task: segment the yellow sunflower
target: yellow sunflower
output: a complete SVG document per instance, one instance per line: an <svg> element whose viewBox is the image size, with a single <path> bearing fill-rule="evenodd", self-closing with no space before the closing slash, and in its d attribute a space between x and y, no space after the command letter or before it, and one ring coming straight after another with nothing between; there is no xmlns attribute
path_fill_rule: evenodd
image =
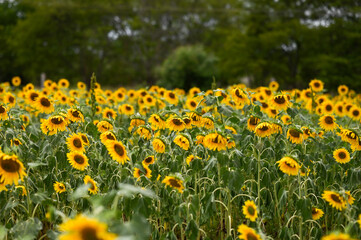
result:
<svg viewBox="0 0 361 240"><path fill-rule="evenodd" d="M361 215L360 213L357 221L360 226L361 229Z"/></svg>
<svg viewBox="0 0 361 240"><path fill-rule="evenodd" d="M361 111L360 108L355 105L349 110L348 115L351 119L355 120L355 121L360 119L361 115Z"/></svg>
<svg viewBox="0 0 361 240"><path fill-rule="evenodd" d="M101 121L96 125L97 127L99 132L103 133L104 132L111 130L113 130L113 128L112 124L106 121Z"/></svg>
<svg viewBox="0 0 361 240"><path fill-rule="evenodd" d="M67 123L66 119L63 116L57 115L49 118L46 125L50 131L60 132L58 131L65 131L68 123Z"/></svg>
<svg viewBox="0 0 361 240"><path fill-rule="evenodd" d="M61 193L66 192L66 188L64 184L60 182L56 181L53 185L54 189L56 193Z"/></svg>
<svg viewBox="0 0 361 240"><path fill-rule="evenodd" d="M20 191L21 196L27 196L27 194L28 194L26 189L25 186L21 185L19 185L14 188L16 189L20 189L21 193Z"/></svg>
<svg viewBox="0 0 361 240"><path fill-rule="evenodd" d="M247 127L249 131L255 131L255 130L257 126L260 121L260 118L252 116L247 120Z"/></svg>
<svg viewBox="0 0 361 240"><path fill-rule="evenodd" d="M172 91L166 91L164 95L165 100L169 103L175 105L177 105L179 100L176 94Z"/></svg>
<svg viewBox="0 0 361 240"><path fill-rule="evenodd" d="M40 95L36 100L35 106L38 110L39 112L49 114L53 112L54 110L54 106L48 97L44 96L45 95Z"/></svg>
<svg viewBox="0 0 361 240"><path fill-rule="evenodd" d="M19 86L21 83L21 78L18 76L14 76L16 77L13 77L11 81L14 87L15 86Z"/></svg>
<svg viewBox="0 0 361 240"><path fill-rule="evenodd" d="M343 102L338 102L335 104L335 108L334 111L337 116L342 117L346 115L345 103Z"/></svg>
<svg viewBox="0 0 361 240"><path fill-rule="evenodd" d="M152 144L154 151L156 151L158 153L164 153L165 151L165 145L164 141L159 138L155 138L152 142Z"/></svg>
<svg viewBox="0 0 361 240"><path fill-rule="evenodd" d="M17 138L13 139L11 139L11 146L14 146L12 145L17 146L22 145L22 142Z"/></svg>
<svg viewBox="0 0 361 240"><path fill-rule="evenodd" d="M135 111L133 106L129 104L124 104L120 106L118 110L121 113L129 116L134 114Z"/></svg>
<svg viewBox="0 0 361 240"><path fill-rule="evenodd" d="M83 133L78 133L78 134L81 138L83 142L84 145L88 146L90 143L87 136Z"/></svg>
<svg viewBox="0 0 361 240"><path fill-rule="evenodd" d="M312 218L313 220L317 220L321 218L324 214L324 212L320 209L313 207L312 208Z"/></svg>
<svg viewBox="0 0 361 240"><path fill-rule="evenodd" d="M183 131L185 129L186 125L182 119L177 117L171 117L167 120L166 124L167 128L172 131Z"/></svg>
<svg viewBox="0 0 361 240"><path fill-rule="evenodd" d="M203 145L211 150L216 151L226 150L227 148L227 139L221 135L217 133L213 133L206 135L203 140Z"/></svg>
<svg viewBox="0 0 361 240"><path fill-rule="evenodd" d="M172 176L166 176L164 180L161 182L164 183L168 186L176 189L181 193L183 193L184 186L183 185L183 181L180 179L176 178Z"/></svg>
<svg viewBox="0 0 361 240"><path fill-rule="evenodd" d="M234 102L238 105L250 104L250 101L247 96L241 89L237 88L236 88L232 90L232 98Z"/></svg>
<svg viewBox="0 0 361 240"><path fill-rule="evenodd" d="M292 123L291 121L291 117L288 115L283 115L281 118L281 119L283 123L283 124L288 125Z"/></svg>
<svg viewBox="0 0 361 240"><path fill-rule="evenodd" d="M203 119L202 121L202 116L195 112L191 112L190 114L189 112L189 117L191 118L192 122L191 121L192 125L198 126L196 127L201 127L202 125Z"/></svg>
<svg viewBox="0 0 361 240"><path fill-rule="evenodd" d="M147 127L141 126L140 127L139 126L135 132L135 133L139 135L143 138L147 140L150 140L152 136L151 132Z"/></svg>
<svg viewBox="0 0 361 240"><path fill-rule="evenodd" d="M257 217L257 208L254 202L249 200L247 200L243 206L242 209L244 214L246 218L253 222L256 221Z"/></svg>
<svg viewBox="0 0 361 240"><path fill-rule="evenodd" d="M177 135L173 141L173 142L181 148L185 150L188 150L190 145L190 143L188 139L188 138L181 134Z"/></svg>
<svg viewBox="0 0 361 240"><path fill-rule="evenodd" d="M165 129L166 127L166 121L164 121L162 117L157 114L153 114L149 117L148 121L151 125L153 130L154 128L155 130L159 129Z"/></svg>
<svg viewBox="0 0 361 240"><path fill-rule="evenodd" d="M269 83L269 87L273 92L274 90L274 92L278 90L279 86L278 82L274 81L272 81Z"/></svg>
<svg viewBox="0 0 361 240"><path fill-rule="evenodd" d="M0 152L0 177L1 175L0 182L1 182L5 185L9 184L13 184L18 185L18 181L20 180L22 181L25 175L26 176L28 175L25 173L25 169L22 162L19 160L17 156L13 155L10 156Z"/></svg>
<svg viewBox="0 0 361 240"><path fill-rule="evenodd" d="M347 200L348 204L352 205L354 202L355 198L351 195L350 191L345 191L345 195L347 196Z"/></svg>
<svg viewBox="0 0 361 240"><path fill-rule="evenodd" d="M118 235L111 233L108 232L108 226L104 223L98 221L98 220L86 217L82 215L78 215L73 219L68 220L60 225L59 229L61 233L59 236L59 240L115 240Z"/></svg>
<svg viewBox="0 0 361 240"><path fill-rule="evenodd" d="M324 87L324 83L320 80L315 79L313 80L309 83L309 87L315 92L320 92L322 91Z"/></svg>
<svg viewBox="0 0 361 240"><path fill-rule="evenodd" d="M185 108L190 109L188 110L194 111L196 108L198 104L198 103L195 98L188 98L186 101Z"/></svg>
<svg viewBox="0 0 361 240"><path fill-rule="evenodd" d="M259 136L260 137L267 137L271 135L272 135L273 131L273 129L272 124L271 124L267 122L262 122L264 123L259 123L255 129L255 135Z"/></svg>
<svg viewBox="0 0 361 240"><path fill-rule="evenodd" d="M286 96L287 95L281 94L275 96L269 100L269 103L272 108L276 110L287 110L288 106L289 106L289 102Z"/></svg>
<svg viewBox="0 0 361 240"><path fill-rule="evenodd" d="M154 163L155 161L155 157L153 156L149 156L147 157L142 161L142 165L149 165Z"/></svg>
<svg viewBox="0 0 361 240"><path fill-rule="evenodd" d="M189 165L191 161L193 161L195 159L201 159L198 157L193 155L189 155L186 159L187 166L188 165Z"/></svg>
<svg viewBox="0 0 361 240"><path fill-rule="evenodd" d="M70 85L68 80L63 78L64 79L60 79L58 82L58 86L61 88L68 88L69 86Z"/></svg>
<svg viewBox="0 0 361 240"><path fill-rule="evenodd" d="M347 94L349 90L349 88L345 85L341 85L338 87L338 91L339 95L343 96Z"/></svg>
<svg viewBox="0 0 361 240"><path fill-rule="evenodd" d="M330 234L322 237L321 240L357 240L352 238L351 239L350 235L342 233L332 233Z"/></svg>
<svg viewBox="0 0 361 240"><path fill-rule="evenodd" d="M336 161L342 164L349 162L350 162L350 156L349 152L345 149L343 148L339 148L341 149L337 149L333 152L333 156Z"/></svg>
<svg viewBox="0 0 361 240"><path fill-rule="evenodd" d="M319 124L323 130L328 131L332 131L336 129L338 125L337 124L335 121L335 118L331 115L323 115L319 120Z"/></svg>
<svg viewBox="0 0 361 240"><path fill-rule="evenodd" d="M96 194L98 191L97 183L88 175L87 174L84 178L84 184L88 184L92 185L88 188L88 191L92 194Z"/></svg>
<svg viewBox="0 0 361 240"><path fill-rule="evenodd" d="M6 93L3 101L4 101L5 104L8 104L9 107L14 107L16 104L16 98L10 93Z"/></svg>
<svg viewBox="0 0 361 240"><path fill-rule="evenodd" d="M337 208L336 209L341 211L346 208L347 204L344 198L339 194L333 191L324 191L323 195L322 193L322 198L326 200L333 208Z"/></svg>
<svg viewBox="0 0 361 240"><path fill-rule="evenodd" d="M138 179L136 180L139 181L141 176L144 176L148 178L149 180L152 177L151 172L152 172L147 165L143 165L143 169L145 170L140 169L135 167L134 169L133 176Z"/></svg>
<svg viewBox="0 0 361 240"><path fill-rule="evenodd" d="M145 125L145 121L143 119L139 118L134 118L132 119L131 119L130 123L130 127L128 128L129 132L131 132L133 128L143 125Z"/></svg>
<svg viewBox="0 0 361 240"><path fill-rule="evenodd" d="M73 134L69 136L66 140L67 145L70 151L79 152L85 152L85 149L83 141L81 137L77 134L73 133Z"/></svg>
<svg viewBox="0 0 361 240"><path fill-rule="evenodd" d="M210 130L214 129L214 122L211 118L207 117L203 117L202 120L203 125L206 129Z"/></svg>
<svg viewBox="0 0 361 240"><path fill-rule="evenodd" d="M237 230L241 235L238 236L239 239L248 240L262 240L262 239L259 234L257 234L255 230L249 227L244 224L238 226Z"/></svg>
<svg viewBox="0 0 361 240"><path fill-rule="evenodd" d="M334 106L332 102L330 101L326 101L321 105L322 107L322 113L325 113L323 114L329 115L333 114L334 110Z"/></svg>
<svg viewBox="0 0 361 240"><path fill-rule="evenodd" d="M117 114L113 109L106 107L103 111L103 118L115 119L117 115Z"/></svg>
<svg viewBox="0 0 361 240"><path fill-rule="evenodd" d="M87 156L84 154L80 152L75 152L71 151L73 152L67 153L67 157L69 162L73 168L78 169L76 170L84 171L87 166L89 165Z"/></svg>
<svg viewBox="0 0 361 240"><path fill-rule="evenodd" d="M108 131L101 133L100 138L100 139L103 144L105 144L109 141L115 141L117 140L115 135L114 133L110 131Z"/></svg>
<svg viewBox="0 0 361 240"><path fill-rule="evenodd" d="M4 105L0 105L0 120L6 120L8 117L7 109Z"/></svg>
<svg viewBox="0 0 361 240"><path fill-rule="evenodd" d="M84 117L82 113L78 110L76 109L70 108L67 113L67 115L68 119L74 122L84 122Z"/></svg>
<svg viewBox="0 0 361 240"><path fill-rule="evenodd" d="M125 162L130 160L128 156L127 157L127 152L124 145L119 141L107 141L105 145L109 153L113 160L117 161L118 163L125 164Z"/></svg>
<svg viewBox="0 0 361 240"><path fill-rule="evenodd" d="M297 161L290 157L283 157L282 159L276 162L277 163L279 164L279 167L282 172L287 174L290 175L298 175L299 169L300 169L300 165L297 162Z"/></svg>

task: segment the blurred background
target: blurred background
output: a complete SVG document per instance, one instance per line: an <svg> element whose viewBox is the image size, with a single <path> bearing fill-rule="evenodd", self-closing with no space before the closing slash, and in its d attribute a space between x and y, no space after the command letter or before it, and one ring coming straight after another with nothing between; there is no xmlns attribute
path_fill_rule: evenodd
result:
<svg viewBox="0 0 361 240"><path fill-rule="evenodd" d="M45 73L46 78L56 81L61 78L66 78L73 84L78 81L88 82L92 73L96 73L98 82L103 86L114 87L141 87L156 84L170 88L177 87L187 89L197 85L203 89L210 89L213 77L222 86L244 82L249 86L267 85L272 80L278 81L283 89L307 87L310 80L316 78L325 82L328 90L335 90L339 84L345 84L355 90L361 90L361 0L326 1L320 0L146 0L0 0L0 82L10 81L13 76L20 76L24 83L31 82L39 86L41 73Z"/></svg>

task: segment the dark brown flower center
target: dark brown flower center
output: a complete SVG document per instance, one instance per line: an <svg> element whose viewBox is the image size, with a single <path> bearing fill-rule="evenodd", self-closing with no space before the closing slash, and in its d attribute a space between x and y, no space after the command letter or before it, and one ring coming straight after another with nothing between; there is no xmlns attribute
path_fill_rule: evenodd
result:
<svg viewBox="0 0 361 240"><path fill-rule="evenodd" d="M143 161L147 163L148 163L152 162L153 158L152 157L148 157Z"/></svg>
<svg viewBox="0 0 361 240"><path fill-rule="evenodd" d="M113 113L110 111L109 110L106 114L107 117L109 118L113 118Z"/></svg>
<svg viewBox="0 0 361 240"><path fill-rule="evenodd" d="M327 116L327 118L326 116L324 120L326 124L330 125L334 123L333 118L329 116Z"/></svg>
<svg viewBox="0 0 361 240"><path fill-rule="evenodd" d="M54 125L59 125L63 123L63 119L60 117L53 117L55 118L51 118L51 123L56 124Z"/></svg>
<svg viewBox="0 0 361 240"><path fill-rule="evenodd" d="M176 119L172 119L173 124L174 124L178 126L182 125L182 121L180 119L174 118Z"/></svg>
<svg viewBox="0 0 361 240"><path fill-rule="evenodd" d="M45 97L42 97L40 101L41 105L45 107L49 107L51 104L49 100Z"/></svg>
<svg viewBox="0 0 361 240"><path fill-rule="evenodd" d="M249 232L248 234L247 232L246 239L249 240L257 240L258 239L257 236L256 237L253 233Z"/></svg>
<svg viewBox="0 0 361 240"><path fill-rule="evenodd" d="M263 126L259 128L259 130L265 132L269 130L269 127L267 125L263 125Z"/></svg>
<svg viewBox="0 0 361 240"><path fill-rule="evenodd" d="M123 156L125 152L124 153L124 148L120 145L119 144L115 144L114 146L114 150L119 156Z"/></svg>
<svg viewBox="0 0 361 240"><path fill-rule="evenodd" d="M74 161L79 164L84 164L85 160L83 157L84 156L79 155L75 155L74 157Z"/></svg>
<svg viewBox="0 0 361 240"><path fill-rule="evenodd" d="M198 105L193 101L191 101L190 104L192 107L196 107Z"/></svg>
<svg viewBox="0 0 361 240"><path fill-rule="evenodd" d="M259 120L259 119L255 117L251 117L249 121L250 125L256 126L258 124Z"/></svg>
<svg viewBox="0 0 361 240"><path fill-rule="evenodd" d="M129 106L127 106L125 107L127 111L130 111L131 109L131 107Z"/></svg>
<svg viewBox="0 0 361 240"><path fill-rule="evenodd" d="M5 172L12 173L18 172L20 169L20 164L18 162L11 159L3 159L5 160L1 160L1 167Z"/></svg>
<svg viewBox="0 0 361 240"><path fill-rule="evenodd" d="M106 135L106 138L109 140L116 140L113 134L109 133Z"/></svg>
<svg viewBox="0 0 361 240"><path fill-rule="evenodd" d="M338 203L342 203L341 199L340 198L340 197L335 194L331 194L331 196L330 196L333 201Z"/></svg>
<svg viewBox="0 0 361 240"><path fill-rule="evenodd" d="M285 100L284 96L276 96L274 99L274 101L278 104L284 104L286 102L286 98Z"/></svg>
<svg viewBox="0 0 361 240"><path fill-rule="evenodd" d="M189 124L191 121L192 120L188 118L184 118L183 121L186 123L184 124Z"/></svg>
<svg viewBox="0 0 361 240"><path fill-rule="evenodd" d="M148 97L147 100L147 102L151 103L153 101L151 97Z"/></svg>
<svg viewBox="0 0 361 240"><path fill-rule="evenodd" d="M320 83L319 82L315 82L314 85L315 88L319 88L320 87Z"/></svg>
<svg viewBox="0 0 361 240"><path fill-rule="evenodd" d="M176 188L180 188L181 186L176 179L169 179L169 182L171 186Z"/></svg>
<svg viewBox="0 0 361 240"><path fill-rule="evenodd" d="M73 111L72 112L72 116L76 118L79 118L80 114L79 111L75 110Z"/></svg>
<svg viewBox="0 0 361 240"><path fill-rule="evenodd" d="M89 143L89 142L86 136L85 135L81 135L81 137L83 141L83 142L88 143Z"/></svg>
<svg viewBox="0 0 361 240"><path fill-rule="evenodd" d="M352 110L352 115L356 117L360 115L360 114L359 110L354 110L353 112Z"/></svg>
<svg viewBox="0 0 361 240"><path fill-rule="evenodd" d="M175 94L171 92L171 93L168 94L169 97L173 99L175 98Z"/></svg>
<svg viewBox="0 0 361 240"><path fill-rule="evenodd" d="M332 111L332 106L328 104L329 105L326 105L325 109L328 111Z"/></svg>
<svg viewBox="0 0 361 240"><path fill-rule="evenodd" d="M83 227L85 228L81 229L80 235L82 240L100 240L100 238L98 238L97 234L96 229L95 229L91 227Z"/></svg>
<svg viewBox="0 0 361 240"><path fill-rule="evenodd" d="M296 130L292 129L290 129L289 132L290 135L295 138L299 138L300 136L300 132Z"/></svg>
<svg viewBox="0 0 361 240"><path fill-rule="evenodd" d="M338 157L341 159L345 159L346 157L346 153L342 151L338 153Z"/></svg>
<svg viewBox="0 0 361 240"><path fill-rule="evenodd" d="M5 107L0 105L0 114L4 113L6 111Z"/></svg>
<svg viewBox="0 0 361 240"><path fill-rule="evenodd" d="M81 148L82 146L82 142L79 138L75 138L73 141L73 145L77 148Z"/></svg>
<svg viewBox="0 0 361 240"><path fill-rule="evenodd" d="M255 210L253 206L248 206L247 210L249 214L249 215L254 216L256 211Z"/></svg>

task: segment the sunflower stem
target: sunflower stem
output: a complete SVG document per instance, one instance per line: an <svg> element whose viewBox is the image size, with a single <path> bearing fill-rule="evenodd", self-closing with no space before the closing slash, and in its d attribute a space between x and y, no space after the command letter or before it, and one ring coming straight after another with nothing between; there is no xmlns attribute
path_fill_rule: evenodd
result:
<svg viewBox="0 0 361 240"><path fill-rule="evenodd" d="M222 240L224 239L223 232L223 210L221 204L220 207L220 239ZM221 184L221 167L219 162L217 162L218 179L218 185L220 188ZM219 194L219 201L223 202L222 201L222 199L221 192Z"/></svg>
<svg viewBox="0 0 361 240"><path fill-rule="evenodd" d="M301 214L299 222L299 239L302 240L303 240L303 219L302 214ZM302 198L301 193L302 195L301 186L301 176L299 171L298 174L298 181L299 195L299 199L301 199Z"/></svg>

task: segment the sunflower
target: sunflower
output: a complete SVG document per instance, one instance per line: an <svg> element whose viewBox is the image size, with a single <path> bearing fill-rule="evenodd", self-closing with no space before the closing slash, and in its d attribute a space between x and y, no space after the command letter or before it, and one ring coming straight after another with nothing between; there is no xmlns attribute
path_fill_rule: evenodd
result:
<svg viewBox="0 0 361 240"><path fill-rule="evenodd" d="M53 185L54 189L56 193L61 193L66 192L66 188L64 184L60 182L56 181Z"/></svg>
<svg viewBox="0 0 361 240"><path fill-rule="evenodd" d="M345 149L343 148L339 148L341 149L337 149L333 152L333 156L336 161L342 164L349 162L350 162L350 156L349 152Z"/></svg>
<svg viewBox="0 0 361 240"><path fill-rule="evenodd" d="M257 234L255 230L249 227L244 224L238 226L237 230L241 235L238 236L239 239L248 240L262 240L262 239L259 234Z"/></svg>
<svg viewBox="0 0 361 240"><path fill-rule="evenodd" d="M79 152L85 152L85 149L83 141L81 137L77 134L73 133L73 134L69 136L66 140L67 145L70 151Z"/></svg>
<svg viewBox="0 0 361 240"><path fill-rule="evenodd" d="M307 127L305 126L301 128L303 132L303 139L305 140L309 138L310 137L315 137L315 133L314 133Z"/></svg>
<svg viewBox="0 0 361 240"><path fill-rule="evenodd" d="M10 156L0 152L0 182L1 182L5 185L9 184L13 184L18 185L18 180L23 180L24 176L27 176L26 172L25 174L25 169L22 162L19 160L17 156L13 155Z"/></svg>
<svg viewBox="0 0 361 240"><path fill-rule="evenodd" d="M198 156L190 155L186 158L186 162L188 166L190 163L191 162L195 159L200 159Z"/></svg>
<svg viewBox="0 0 361 240"><path fill-rule="evenodd" d="M194 99L192 98L188 98L186 101L186 108L192 111L194 111L196 108L198 104L198 102Z"/></svg>
<svg viewBox="0 0 361 240"><path fill-rule="evenodd" d="M58 86L61 88L68 88L69 86L70 85L68 80L63 78L64 79L60 79L58 82Z"/></svg>
<svg viewBox="0 0 361 240"><path fill-rule="evenodd" d="M254 131L257 136L262 137L267 137L271 135L272 135L273 131L273 129L272 124L271 124L267 122L263 122L263 123L258 124Z"/></svg>
<svg viewBox="0 0 361 240"><path fill-rule="evenodd" d="M30 105L34 105L36 102L37 97L38 99L39 94L38 92L34 90L31 90L27 92L26 95L26 102Z"/></svg>
<svg viewBox="0 0 361 240"><path fill-rule="evenodd" d="M143 138L147 140L150 140L152 136L151 132L147 127L141 126L140 127L139 126L135 132L135 133L139 135Z"/></svg>
<svg viewBox="0 0 361 240"><path fill-rule="evenodd" d="M250 219L250 221L254 222L258 216L257 215L257 209L255 203L253 201L247 200L243 206L242 208L243 212L243 213L247 219Z"/></svg>
<svg viewBox="0 0 361 240"><path fill-rule="evenodd" d="M355 198L351 195L350 191L345 191L345 195L347 196L347 200L348 204L352 205L354 202Z"/></svg>
<svg viewBox="0 0 361 240"><path fill-rule="evenodd" d="M334 112L335 112L337 116L342 117L346 115L345 103L343 102L337 102L335 105L335 107Z"/></svg>
<svg viewBox="0 0 361 240"><path fill-rule="evenodd" d="M227 139L221 135L217 133L213 133L206 135L203 140L203 142L204 146L211 150L216 151L226 150L227 148Z"/></svg>
<svg viewBox="0 0 361 240"><path fill-rule="evenodd" d="M166 91L164 95L165 100L169 103L175 105L177 105L179 100L178 99L177 95L172 91Z"/></svg>
<svg viewBox="0 0 361 240"><path fill-rule="evenodd" d="M238 105L250 104L250 101L247 96L241 89L237 88L236 88L232 90L232 98L234 102Z"/></svg>
<svg viewBox="0 0 361 240"><path fill-rule="evenodd" d="M188 139L188 138L181 134L177 135L173 141L173 142L181 148L185 150L188 150L190 145L190 143Z"/></svg>
<svg viewBox="0 0 361 240"><path fill-rule="evenodd" d="M20 191L21 196L27 196L27 191L25 187L26 186L20 185L19 185L14 188L16 189L20 189L21 193Z"/></svg>
<svg viewBox="0 0 361 240"><path fill-rule="evenodd" d="M58 227L61 233L59 236L59 240L115 240L117 236L114 234L108 232L108 226L104 223L98 221L98 220L86 217L87 216L79 215L74 218L76 219L71 219L63 223Z"/></svg>
<svg viewBox="0 0 361 240"><path fill-rule="evenodd" d="M232 134L237 134L237 131L231 126L225 126L225 129L229 130L229 132L230 130Z"/></svg>
<svg viewBox="0 0 361 240"><path fill-rule="evenodd" d="M50 130L49 125L49 120L42 119L40 120L41 122L40 128L43 133L50 136L55 134L58 132L54 130Z"/></svg>
<svg viewBox="0 0 361 240"><path fill-rule="evenodd" d="M340 233L332 233L330 234L322 237L321 240L357 240L352 238L347 234L341 233Z"/></svg>
<svg viewBox="0 0 361 240"><path fill-rule="evenodd" d="M312 208L312 218L313 220L317 220L321 218L324 214L324 212L320 209L313 207Z"/></svg>
<svg viewBox="0 0 361 240"><path fill-rule="evenodd" d="M13 139L11 139L11 146L14 146L12 145L17 146L22 145L22 142L17 138Z"/></svg>
<svg viewBox="0 0 361 240"><path fill-rule="evenodd" d="M90 143L86 134L82 133L78 133L78 134L81 138L83 142L84 145L87 146L90 144Z"/></svg>
<svg viewBox="0 0 361 240"><path fill-rule="evenodd" d="M136 180L139 181L141 176L144 176L148 178L149 180L152 177L151 172L152 172L147 165L143 165L143 169L145 170L140 169L135 167L134 169L133 176L138 179Z"/></svg>
<svg viewBox="0 0 361 240"><path fill-rule="evenodd" d="M255 131L255 130L257 126L260 121L260 118L252 116L247 120L247 129L250 131Z"/></svg>
<svg viewBox="0 0 361 240"><path fill-rule="evenodd" d="M89 165L88 163L88 159L86 155L81 152L73 152L73 151L67 154L67 156L68 160L72 167L78 170L82 171L86 170L84 169Z"/></svg>
<svg viewBox="0 0 361 240"><path fill-rule="evenodd" d="M274 81L272 81L269 83L269 87L273 92L274 90L274 92L278 90L279 86L278 82Z"/></svg>
<svg viewBox="0 0 361 240"><path fill-rule="evenodd" d="M153 130L161 129L165 129L166 127L166 121L164 121L162 117L160 115L156 114L152 114L149 118L148 121L151 125Z"/></svg>
<svg viewBox="0 0 361 240"><path fill-rule="evenodd" d="M281 94L275 96L269 100L269 103L272 108L276 110L287 110L288 106L289 106L289 102L286 96L287 95Z"/></svg>
<svg viewBox="0 0 361 240"><path fill-rule="evenodd" d="M145 121L143 119L139 118L135 117L137 118L133 118L130 122L130 127L127 129L131 132L133 128L143 125L145 125Z"/></svg>
<svg viewBox="0 0 361 240"><path fill-rule="evenodd" d="M183 185L183 181L180 179L176 178L172 176L166 176L164 180L161 182L163 183L167 184L166 185L176 189L181 193L183 193L184 186Z"/></svg>
<svg viewBox="0 0 361 240"><path fill-rule="evenodd" d="M126 94L120 89L116 91L113 93L113 95L117 102L123 102L125 99L126 98Z"/></svg>
<svg viewBox="0 0 361 240"><path fill-rule="evenodd" d="M97 183L88 175L87 174L84 178L84 184L88 184L92 185L88 188L88 191L92 194L96 194L98 191Z"/></svg>
<svg viewBox="0 0 361 240"><path fill-rule="evenodd" d="M155 161L155 157L153 156L149 156L147 157L142 161L142 165L149 165L154 163Z"/></svg>
<svg viewBox="0 0 361 240"><path fill-rule="evenodd" d="M339 95L343 96L347 94L349 90L349 88L345 85L341 85L338 87L338 91Z"/></svg>
<svg viewBox="0 0 361 240"><path fill-rule="evenodd" d="M346 208L346 204L347 204L344 198L339 194L333 191L324 191L323 195L322 193L322 198L326 200L333 208L337 208L336 209L341 211Z"/></svg>
<svg viewBox="0 0 361 240"><path fill-rule="evenodd" d="M18 76L14 76L16 77L13 77L11 81L14 87L15 86L19 86L21 83L21 78Z"/></svg>
<svg viewBox="0 0 361 240"><path fill-rule="evenodd" d="M210 130L214 129L214 121L209 117L203 117L202 120L203 125L201 126L203 126L207 129Z"/></svg>
<svg viewBox="0 0 361 240"><path fill-rule="evenodd" d="M49 114L53 112L54 110L54 106L50 100L49 98L44 95L39 95L35 102L35 107L40 111L38 112Z"/></svg>
<svg viewBox="0 0 361 240"><path fill-rule="evenodd" d="M334 110L334 106L332 102L330 101L326 101L321 105L322 107L322 113L330 115L333 114Z"/></svg>
<svg viewBox="0 0 361 240"><path fill-rule="evenodd" d="M171 117L166 121L166 125L169 130L174 131L183 131L185 129L186 125L182 119L177 117Z"/></svg>
<svg viewBox="0 0 361 240"><path fill-rule="evenodd" d="M97 127L99 132L103 133L104 132L111 130L113 130L113 128L112 124L106 121L101 121L96 125Z"/></svg>
<svg viewBox="0 0 361 240"><path fill-rule="evenodd" d="M281 118L281 122L282 120L283 124L287 125L291 124L291 117L288 115L283 115Z"/></svg>
<svg viewBox="0 0 361 240"><path fill-rule="evenodd" d="M4 105L0 105L0 120L6 120L8 117L7 109Z"/></svg>
<svg viewBox="0 0 361 240"><path fill-rule="evenodd" d="M124 114L129 116L134 114L135 111L133 106L129 104L124 104L120 106L118 110L120 112Z"/></svg>
<svg viewBox="0 0 361 240"><path fill-rule="evenodd" d="M5 104L8 104L8 106L13 107L16 105L16 98L10 93L6 93L6 94L3 101L4 101Z"/></svg>
<svg viewBox="0 0 361 240"><path fill-rule="evenodd" d="M359 139L357 133L352 130L340 128L340 132L338 133L337 133L341 138L341 140L350 143L352 145L356 145Z"/></svg>
<svg viewBox="0 0 361 240"><path fill-rule="evenodd" d="M204 145L203 140L204 142L204 138L205 136L201 134L196 136L196 141L194 142L198 145L200 144Z"/></svg>
<svg viewBox="0 0 361 240"><path fill-rule="evenodd" d="M115 141L117 140L115 134L111 131L107 131L103 132L100 136L100 139L103 144L105 144L109 141Z"/></svg>
<svg viewBox="0 0 361 240"><path fill-rule="evenodd" d="M338 125L337 124L335 121L335 118L331 115L323 115L319 120L319 124L323 130L328 131L332 131L336 129Z"/></svg>
<svg viewBox="0 0 361 240"><path fill-rule="evenodd" d="M49 130L52 131L58 132L59 131L65 131L67 126L67 122L65 118L63 116L59 115L55 115L55 116L50 117L47 122L47 124L46 124Z"/></svg>
<svg viewBox="0 0 361 240"><path fill-rule="evenodd" d="M355 120L355 121L360 119L361 115L361 111L360 108L355 105L349 110L348 115L351 119Z"/></svg>
<svg viewBox="0 0 361 240"><path fill-rule="evenodd" d="M202 116L195 112L191 112L190 114L189 112L189 117L190 117L192 121L191 124L195 126L200 127L202 126L203 119Z"/></svg>
<svg viewBox="0 0 361 240"><path fill-rule="evenodd" d="M127 152L124 145L119 141L107 141L105 145L109 153L113 160L117 161L118 163L125 164L126 161L130 160L128 156L127 157Z"/></svg>
<svg viewBox="0 0 361 240"><path fill-rule="evenodd" d="M84 122L84 117L82 113L78 110L76 109L70 108L67 113L67 115L68 119L74 122Z"/></svg>
<svg viewBox="0 0 361 240"><path fill-rule="evenodd" d="M189 96L192 97L201 92L200 88L196 87L192 87L189 91Z"/></svg>
<svg viewBox="0 0 361 240"><path fill-rule="evenodd" d="M282 172L288 174L289 176L294 175L298 175L299 169L300 169L300 165L297 162L297 161L290 157L283 157L282 159L276 162L277 163L279 164L279 167Z"/></svg>
<svg viewBox="0 0 361 240"><path fill-rule="evenodd" d="M155 138L152 142L152 144L154 151L156 151L158 153L164 153L165 151L165 145L164 141L159 138Z"/></svg>
<svg viewBox="0 0 361 240"><path fill-rule="evenodd" d="M322 91L324 87L324 83L320 80L315 79L313 80L309 83L309 87L315 92L320 92Z"/></svg>

